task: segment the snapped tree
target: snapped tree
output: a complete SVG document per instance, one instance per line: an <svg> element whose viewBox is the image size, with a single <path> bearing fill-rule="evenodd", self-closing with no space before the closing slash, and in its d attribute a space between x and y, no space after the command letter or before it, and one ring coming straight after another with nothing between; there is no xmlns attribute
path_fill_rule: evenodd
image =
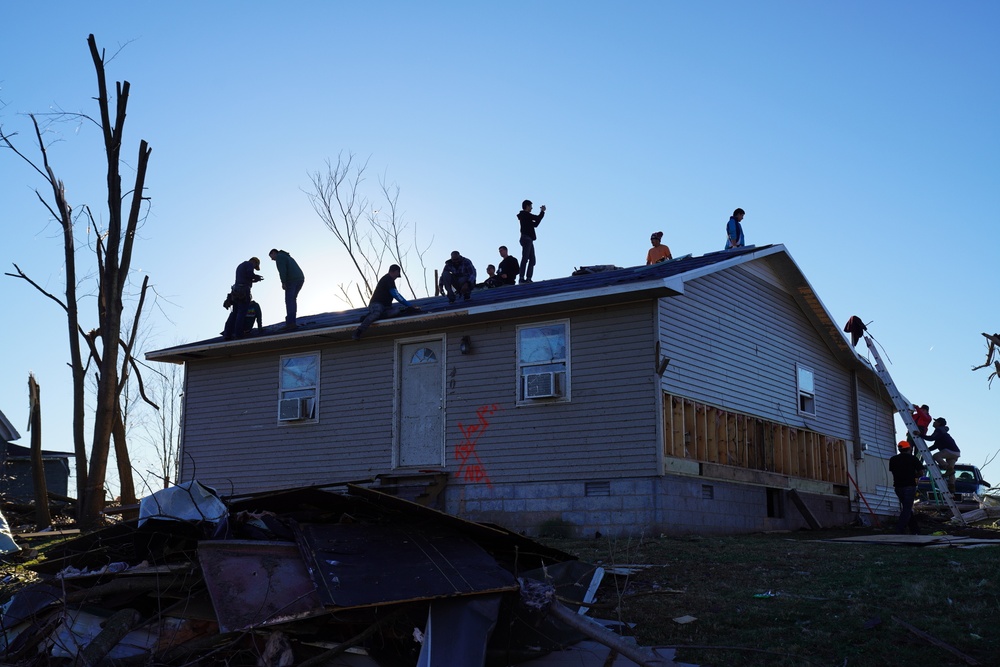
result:
<svg viewBox="0 0 1000 667"><path fill-rule="evenodd" d="M25 280L43 294L61 306L66 313L70 350L70 364L73 381L73 434L77 476L78 516L81 526L88 527L99 525L105 502L105 484L110 446L113 432L124 433L122 407L119 399L132 369L143 399L155 407L143 391L140 369L133 354L139 323L148 286L148 276L144 278L137 295L131 323L123 329L123 314L136 230L142 217L146 171L151 150L145 141L140 141L133 185L129 191L123 193L121 173L121 150L130 85L128 81L117 83L113 124L112 110L107 88L104 51L99 51L92 33L87 40L97 76L99 121L85 114L72 115L96 124L102 133L107 171L107 222L103 229L87 205L75 213L67 200L65 187L50 164L43 134L36 116L31 115L41 161L40 166L18 150L0 127L0 141L39 173L51 191L51 199L36 190L36 196L62 228L65 269L65 297L61 298L45 290L14 263L15 272L7 275ZM97 263L96 282L97 328L87 331L80 325L79 298L77 282L75 222L85 220L88 229L96 231L90 244ZM86 376L92 363L94 367L95 407L89 466L85 438L85 412ZM131 469L126 448L123 441L115 448L123 485L123 502L134 502L134 491L126 498L126 478L131 489ZM83 345L87 346L88 354L84 362Z"/></svg>

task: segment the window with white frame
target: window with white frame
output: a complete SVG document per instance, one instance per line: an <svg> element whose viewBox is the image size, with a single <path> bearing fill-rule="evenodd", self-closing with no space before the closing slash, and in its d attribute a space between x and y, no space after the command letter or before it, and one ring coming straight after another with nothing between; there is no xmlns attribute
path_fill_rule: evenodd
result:
<svg viewBox="0 0 1000 667"><path fill-rule="evenodd" d="M813 371L810 369L801 365L796 365L797 377L798 411L803 414L816 415L815 394L815 380Z"/></svg>
<svg viewBox="0 0 1000 667"><path fill-rule="evenodd" d="M282 356L280 361L279 384L278 420L282 422L291 422L316 420L317 412L320 363L320 353Z"/></svg>
<svg viewBox="0 0 1000 667"><path fill-rule="evenodd" d="M569 321L519 326L517 330L518 374L518 402L532 402L557 399L569 400Z"/></svg>

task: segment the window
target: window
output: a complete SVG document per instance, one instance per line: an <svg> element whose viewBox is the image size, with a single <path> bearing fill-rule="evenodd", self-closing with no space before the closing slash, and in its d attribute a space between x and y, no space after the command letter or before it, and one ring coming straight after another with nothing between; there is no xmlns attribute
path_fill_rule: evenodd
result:
<svg viewBox="0 0 1000 667"><path fill-rule="evenodd" d="M412 356L409 363L412 365L432 363L436 362L437 360L436 354L430 348L424 347L415 351Z"/></svg>
<svg viewBox="0 0 1000 667"><path fill-rule="evenodd" d="M518 367L518 402L534 402L548 400L569 400L569 380L568 321L541 325L521 326L517 331Z"/></svg>
<svg viewBox="0 0 1000 667"><path fill-rule="evenodd" d="M800 413L811 415L816 415L814 375L813 371L803 366L797 365L798 409Z"/></svg>
<svg viewBox="0 0 1000 667"><path fill-rule="evenodd" d="M279 404L278 417L279 421L290 422L316 419L319 381L319 353L312 353L304 355L283 356L280 361L279 394Z"/></svg>

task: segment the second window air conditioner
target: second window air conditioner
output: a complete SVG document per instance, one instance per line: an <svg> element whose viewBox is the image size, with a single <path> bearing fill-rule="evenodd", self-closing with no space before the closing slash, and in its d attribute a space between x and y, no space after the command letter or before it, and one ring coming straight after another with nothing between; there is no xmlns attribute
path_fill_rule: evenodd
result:
<svg viewBox="0 0 1000 667"><path fill-rule="evenodd" d="M304 419L306 415L306 399L302 398L289 398L279 400L279 421L295 421Z"/></svg>
<svg viewBox="0 0 1000 667"><path fill-rule="evenodd" d="M558 390L556 384L556 374L553 372L538 373L528 374L524 376L524 397L528 399L548 398L558 396Z"/></svg>

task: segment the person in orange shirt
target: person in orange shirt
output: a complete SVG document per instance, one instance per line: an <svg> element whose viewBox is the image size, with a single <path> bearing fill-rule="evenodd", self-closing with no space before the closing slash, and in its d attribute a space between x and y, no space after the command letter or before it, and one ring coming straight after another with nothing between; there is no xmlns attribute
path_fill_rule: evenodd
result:
<svg viewBox="0 0 1000 667"><path fill-rule="evenodd" d="M661 240L663 236L663 231L657 231L651 235L650 240L652 245L647 254L646 265L650 265L667 260L672 259L672 254L668 246L661 244Z"/></svg>
<svg viewBox="0 0 1000 667"><path fill-rule="evenodd" d="M926 436L928 428L931 424L932 418L929 412L929 406L925 404L918 406L915 404L912 405L912 417L919 431L920 438Z"/></svg>

